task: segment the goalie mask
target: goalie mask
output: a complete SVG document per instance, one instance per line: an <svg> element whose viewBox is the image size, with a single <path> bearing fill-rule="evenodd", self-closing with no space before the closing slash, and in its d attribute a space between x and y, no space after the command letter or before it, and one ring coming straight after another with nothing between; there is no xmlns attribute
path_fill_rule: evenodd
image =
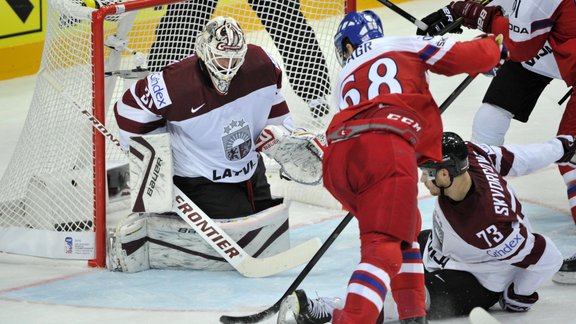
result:
<svg viewBox="0 0 576 324"><path fill-rule="evenodd" d="M435 162L431 161L423 163L420 167L422 172L426 173L430 180L434 180L437 172L441 169L447 169L451 179L452 179L462 174L467 171L469 167L467 146L460 136L452 132L443 132L442 146L443 162Z"/></svg>
<svg viewBox="0 0 576 324"><path fill-rule="evenodd" d="M228 17L218 16L208 22L197 38L195 49L197 55L205 65L212 82L217 91L222 94L227 94L232 79L238 71L243 63L247 49L243 32L238 23L232 18Z"/></svg>
<svg viewBox="0 0 576 324"><path fill-rule="evenodd" d="M353 46L354 50L364 42L384 36L383 29L380 18L372 11L368 10L360 12L350 12L342 20L334 37L334 42L336 49L336 55L341 66L343 67L349 55L348 55L346 48L346 44L349 43Z"/></svg>

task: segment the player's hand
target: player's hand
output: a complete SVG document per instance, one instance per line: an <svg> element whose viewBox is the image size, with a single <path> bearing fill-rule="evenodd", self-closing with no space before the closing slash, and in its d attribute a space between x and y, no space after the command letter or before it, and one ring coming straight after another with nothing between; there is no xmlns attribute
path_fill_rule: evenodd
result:
<svg viewBox="0 0 576 324"><path fill-rule="evenodd" d="M509 58L509 53L507 49L503 43L504 38L503 35L494 36L493 34L484 34L476 38L480 38L493 37L495 42L496 42L499 47L500 51L500 59L497 65L488 71L484 73L483 74L487 76L492 77L496 76L498 70Z"/></svg>
<svg viewBox="0 0 576 324"><path fill-rule="evenodd" d="M466 27L473 29L478 29L486 32L490 32L493 18L498 15L502 15L502 11L501 7L497 6L485 7L481 4L473 1L459 1L453 2L449 6L456 19L462 16L462 24Z"/></svg>
<svg viewBox="0 0 576 324"><path fill-rule="evenodd" d="M426 35L431 36L438 35L444 28L452 23L456 20L450 8L447 6L443 7L437 11L430 14L421 20L428 25L428 29L425 31L418 28L416 32L417 35ZM459 26L448 32L453 33L460 34L463 32L462 28Z"/></svg>
<svg viewBox="0 0 576 324"><path fill-rule="evenodd" d="M538 301L539 297L537 292L531 293L533 294L526 296L522 295L518 295L513 291L514 284L512 283L505 289L500 298L499 305L505 310L511 312L526 312L532 307L534 303Z"/></svg>
<svg viewBox="0 0 576 324"><path fill-rule="evenodd" d="M571 135L560 135L556 137L562 144L564 151L564 155L560 159L556 161L557 164L570 166L576 168L576 156L575 158L576 150L576 138Z"/></svg>

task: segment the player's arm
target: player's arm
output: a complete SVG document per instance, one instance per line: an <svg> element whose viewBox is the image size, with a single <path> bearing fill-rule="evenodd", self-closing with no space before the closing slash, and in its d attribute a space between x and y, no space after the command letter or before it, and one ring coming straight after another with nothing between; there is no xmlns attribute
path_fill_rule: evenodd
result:
<svg viewBox="0 0 576 324"><path fill-rule="evenodd" d="M429 70L435 73L450 76L463 73L472 74L477 74L486 72L501 64L503 59L506 57L505 48L499 44L493 36L486 37L469 41L459 42L438 36L431 38L424 38L423 41L427 43L420 52L419 58L428 66Z"/></svg>
<svg viewBox="0 0 576 324"><path fill-rule="evenodd" d="M165 131L165 119L160 115L148 90L148 79L144 78L132 85L123 95L121 99L116 102L114 109L115 117L119 128L120 142L123 148L127 149L129 140L131 136L159 133Z"/></svg>
<svg viewBox="0 0 576 324"><path fill-rule="evenodd" d="M567 165L576 166L576 160L575 156L576 148L575 140L574 136L562 135L543 143L533 144L508 144L501 146L491 146L483 144L473 144L488 154L490 160L501 175L506 176L519 176L526 175L555 163L562 165Z"/></svg>

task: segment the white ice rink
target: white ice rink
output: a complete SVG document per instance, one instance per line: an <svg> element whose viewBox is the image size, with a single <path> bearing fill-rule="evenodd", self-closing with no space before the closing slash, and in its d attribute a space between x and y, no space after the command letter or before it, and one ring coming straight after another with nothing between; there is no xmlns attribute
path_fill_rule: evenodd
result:
<svg viewBox="0 0 576 324"><path fill-rule="evenodd" d="M251 314L269 307L283 294L303 267L269 278L247 279L234 272L162 271L155 270L133 274L113 273L106 270L87 268L84 262L65 262L4 254L0 252L0 323L193 323L204 324L217 323L221 314ZM576 228L569 214L564 184L555 165L528 176L509 179L524 204L525 211L536 231L551 237L566 257L576 252ZM356 223L352 222L301 285L310 293L325 296L342 296L345 292L347 280L359 257ZM25 119L34 88L35 76L29 76L0 82L0 176L4 172L15 147ZM549 281L539 290L540 298L531 311L522 315L502 312L498 306L493 307L492 314L503 323L576 323L574 304L576 300L576 286L559 285ZM565 105L560 106L556 103L568 90L563 82L555 80L544 92L529 122L524 125L514 121L506 139L506 143L524 143L543 142L554 136ZM300 204L293 204L291 208L292 239L294 244L315 236L324 240L336 226L344 213ZM454 131L469 139L471 132L472 118L490 81L487 77L479 76L458 98L443 115L445 130ZM376 10L380 15L387 35L414 35L415 26L384 7ZM449 78L431 75L431 89L438 103L442 102L465 77L461 76ZM445 1L427 0L416 0L399 4L407 11L420 18L444 5ZM422 189L420 204L425 227L429 227L433 200ZM470 323L466 317L432 323ZM389 318L394 316L393 305L388 301L386 307ZM476 33L468 31L458 39L471 39ZM275 319L269 319L264 323L275 323Z"/></svg>

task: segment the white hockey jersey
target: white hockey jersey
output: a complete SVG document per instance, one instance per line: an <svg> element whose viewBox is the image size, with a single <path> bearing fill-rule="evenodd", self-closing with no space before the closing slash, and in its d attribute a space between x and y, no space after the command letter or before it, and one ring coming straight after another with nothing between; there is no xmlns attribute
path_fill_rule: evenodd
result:
<svg viewBox="0 0 576 324"><path fill-rule="evenodd" d="M570 86L576 82L576 36L576 2L572 0L525 0L521 1L503 0L494 0L488 6L501 6L507 20L498 20L492 23L492 33L505 35L504 45L509 49L512 61L521 62L526 69L550 77L563 80Z"/></svg>
<svg viewBox="0 0 576 324"><path fill-rule="evenodd" d="M265 125L281 125L293 130L292 120L288 107L281 93L281 70L274 60L260 47L249 44L245 61L232 81L227 96L218 95L207 75L201 71L199 60L195 55L168 66L161 72L152 74L134 84L115 105L116 120L120 129L120 141L125 148L130 136L168 131L171 135L175 175L185 177L203 177L215 182L237 183L249 179L253 174L257 165L258 154L255 150L255 142Z"/></svg>
<svg viewBox="0 0 576 324"><path fill-rule="evenodd" d="M485 288L497 292L503 291L510 283L514 282L516 292L522 295L530 295L556 272L562 264L562 256L552 241L542 235L533 233L529 222L523 212L521 203L503 177L507 175L516 176L523 175L546 166L563 156L563 149L559 140L555 139L543 144L519 145L509 145L498 147L468 143L469 173L474 184L463 201L455 202L445 196L438 197L433 215L432 239L426 245L423 257L425 266L428 271L447 269L465 271L473 274Z"/></svg>

